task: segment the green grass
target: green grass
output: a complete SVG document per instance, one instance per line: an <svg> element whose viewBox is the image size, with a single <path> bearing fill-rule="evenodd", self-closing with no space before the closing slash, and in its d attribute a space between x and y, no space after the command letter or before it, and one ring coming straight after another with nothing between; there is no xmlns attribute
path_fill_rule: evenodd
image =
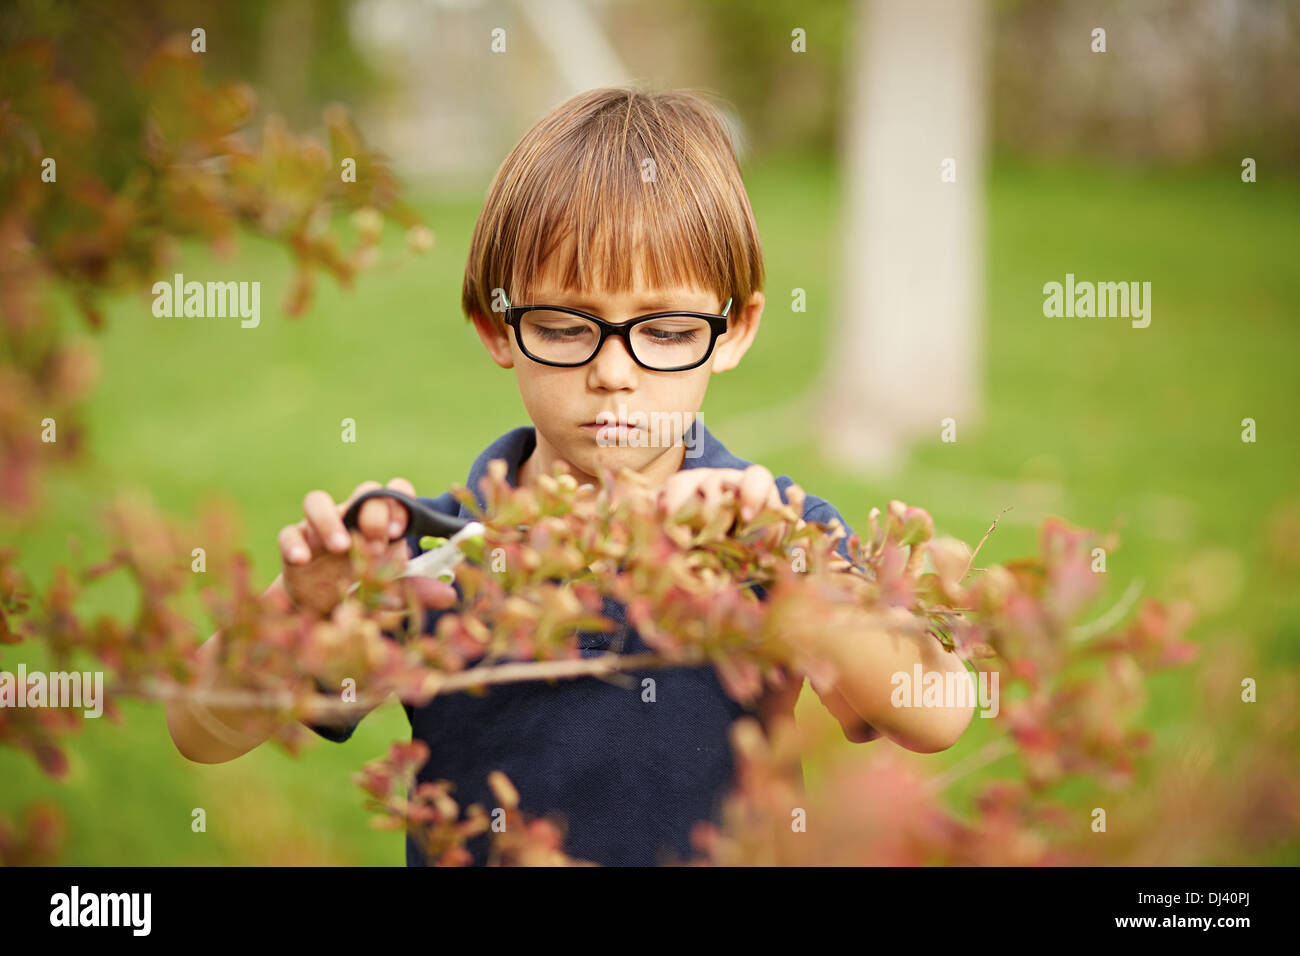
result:
<svg viewBox="0 0 1300 956"><path fill-rule="evenodd" d="M1192 596L1209 604L1195 631L1201 641L1244 640L1259 652L1262 670L1296 666L1300 605L1268 543L1278 507L1300 503L1295 485L1300 407L1297 241L1300 189L1294 184L1241 184L1233 171L1143 175L1085 167L997 165L989 185L984 408L952 444L922 442L899 474L867 478L844 473L825 463L800 426L773 426L758 454L728 437L728 422L791 403L815 383L827 351L832 295L840 193L833 171L821 161L772 159L746 173L767 257L769 305L758 340L740 368L713 381L704 419L727 446L830 500L857 526L871 507L897 497L930 509L941 532L976 542L1002 507L1012 506L981 555L992 562L1034 552L1040 519L1055 512L1078 524L1120 530L1123 546L1108 557L1108 587L1097 614L1139 578L1145 595ZM214 496L237 503L259 581L277 573L275 532L298 516L304 492L319 487L341 497L363 480L406 476L426 495L464 481L470 460L494 437L526 420L511 373L496 368L459 312L459 286L477 203L428 199L420 204L438 238L433 254L413 259L389 236L382 268L345 292L323 281L314 309L299 321L278 312L291 274L280 250L246 240L236 261L222 262L194 249L176 267L190 278L261 279L261 328L244 331L235 320L153 318L147 295L113 302L107 333L96 338L103 373L87 411L90 442L84 465L49 475L46 518L16 535L27 571L44 581L75 534L94 556L104 540L91 516L116 487L144 488L169 513L188 515ZM199 766L180 758L169 740L160 705L129 703L122 724L92 720L72 743L68 782L52 783L24 755L0 749L0 812L46 796L64 806L70 827L64 862L78 864L403 863L401 836L370 830L351 773L410 732L401 708L392 702L366 719L348 745L313 740L297 759L267 746L229 765ZM1152 282L1153 323L1139 331L1118 320L1043 318L1041 286L1070 272L1080 278ZM1182 674L1156 679L1147 716L1162 743L1206 731ZM978 721L957 747L928 759L943 767L974 751L990 732ZM1209 588L1190 588L1179 569L1191 558L1211 569ZM87 602L125 614L127 595L108 586ZM787 303L793 287L807 289L809 312L792 314ZM340 443L340 421L356 419L358 442ZM1245 416L1259 423L1255 445L1239 440ZM207 812L207 833L190 832L191 810ZM815 697L805 693L800 717L817 717ZM953 789L960 805L982 774ZM1278 860L1294 859L1294 844L1277 848Z"/></svg>

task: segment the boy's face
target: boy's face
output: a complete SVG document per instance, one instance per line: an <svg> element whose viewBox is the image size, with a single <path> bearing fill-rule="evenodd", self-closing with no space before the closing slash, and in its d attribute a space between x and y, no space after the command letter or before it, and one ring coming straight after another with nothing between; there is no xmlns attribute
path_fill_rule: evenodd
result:
<svg viewBox="0 0 1300 956"><path fill-rule="evenodd" d="M521 485L549 472L554 461L564 459L579 482L598 482L601 468L631 467L659 486L680 468L687 450L682 437L700 409L711 374L735 367L753 340L762 311L763 295L756 292L749 303L732 303L727 332L720 336L707 362L694 369L672 372L649 371L635 362L622 339L610 337L586 366L554 367L535 362L522 353L512 328L498 329L492 319L475 316L475 327L495 362L503 368L514 368L524 406L536 429L537 447L518 477ZM511 298L517 304L566 306L589 312L617 325L652 312L675 310L720 314L724 303L717 295L698 287L652 288L645 284L643 271L638 263L633 289L621 293L564 291L551 268L546 269L527 299ZM596 423L635 423L643 415L647 428L598 427ZM693 458L704 451L694 446L689 451Z"/></svg>

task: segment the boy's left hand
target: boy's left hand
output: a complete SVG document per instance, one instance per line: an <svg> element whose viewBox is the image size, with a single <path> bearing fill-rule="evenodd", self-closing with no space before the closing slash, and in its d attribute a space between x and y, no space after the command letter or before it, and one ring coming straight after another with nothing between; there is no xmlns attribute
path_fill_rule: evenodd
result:
<svg viewBox="0 0 1300 956"><path fill-rule="evenodd" d="M747 521L761 509L768 506L781 507L783 502L771 471L760 465L754 464L745 469L700 468L681 470L672 475L663 487L661 494L669 515L675 514L696 492L703 494L702 510L709 511L721 505L725 490L737 489L741 520Z"/></svg>

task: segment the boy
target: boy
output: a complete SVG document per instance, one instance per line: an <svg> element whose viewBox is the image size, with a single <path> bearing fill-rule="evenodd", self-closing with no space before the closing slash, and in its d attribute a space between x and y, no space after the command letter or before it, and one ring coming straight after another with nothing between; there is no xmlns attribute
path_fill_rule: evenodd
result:
<svg viewBox="0 0 1300 956"><path fill-rule="evenodd" d="M563 459L578 482L599 482L602 468L632 467L658 489L670 513L697 492L712 507L727 489L736 489L743 518L767 503L784 503L792 480L734 456L697 419L710 375L736 367L754 339L763 309L763 264L757 228L729 137L713 108L695 95L598 88L562 103L525 135L495 175L473 235L463 289L462 306L494 362L514 372L531 426L517 427L490 444L473 463L466 484L483 501L479 483L492 459L505 459L510 484L529 485ZM689 831L697 820L717 820L734 772L727 728L748 710L727 697L712 667L657 670L655 701L643 702L639 677L626 686L593 678L492 686L485 695L449 694L407 711L414 736L429 745L431 755L418 780L453 780L457 802L495 805L485 779L492 770L503 770L519 790L526 813L563 815L569 855L604 864L651 865L692 856ZM869 636L828 649L842 676L834 687L814 688L852 742L886 735L907 748L928 753L951 746L969 724L972 708L892 708L890 675L919 663L928 671L966 670L934 640ZM304 520L279 533L284 570L270 588L287 600L326 611L337 596L352 542L339 517L348 507L315 490L304 498ZM169 728L182 754L205 763L232 759L266 738L266 727L246 717L175 703L168 707ZM406 512L391 500L375 499L359 512L359 531L373 552L419 553L418 541L403 538ZM634 628L578 636L583 655L649 652ZM767 693L755 709L764 726L792 716L801 681ZM689 427L670 442L646 430L648 414L678 415ZM831 503L807 494L802 517L825 525L844 520ZM347 740L360 717L350 722L308 725L328 740ZM423 502L448 513L469 514L446 492ZM486 861L486 835L467 844L477 864ZM413 840L407 839L407 865L426 863ZM607 599L605 614L622 624L624 608ZM388 486L415 496L411 483L395 478ZM356 488L352 497L379 486L371 481Z"/></svg>

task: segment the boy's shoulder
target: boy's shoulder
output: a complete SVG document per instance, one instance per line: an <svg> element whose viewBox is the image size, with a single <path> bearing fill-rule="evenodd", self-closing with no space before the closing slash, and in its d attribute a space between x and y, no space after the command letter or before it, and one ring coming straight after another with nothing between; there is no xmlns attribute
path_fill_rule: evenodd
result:
<svg viewBox="0 0 1300 956"><path fill-rule="evenodd" d="M805 492L802 519L809 524L819 524L825 526L832 526L837 522L844 528L844 536L836 543L836 551L847 561L853 562L848 549L848 542L855 532L851 526L833 503L819 496ZM787 489L795 482L787 475L776 476L775 481L783 502L788 503Z"/></svg>
<svg viewBox="0 0 1300 956"><path fill-rule="evenodd" d="M438 512L450 515L455 515L460 511L461 505L454 497L450 491L446 491L435 497L418 496L417 500L422 504Z"/></svg>

